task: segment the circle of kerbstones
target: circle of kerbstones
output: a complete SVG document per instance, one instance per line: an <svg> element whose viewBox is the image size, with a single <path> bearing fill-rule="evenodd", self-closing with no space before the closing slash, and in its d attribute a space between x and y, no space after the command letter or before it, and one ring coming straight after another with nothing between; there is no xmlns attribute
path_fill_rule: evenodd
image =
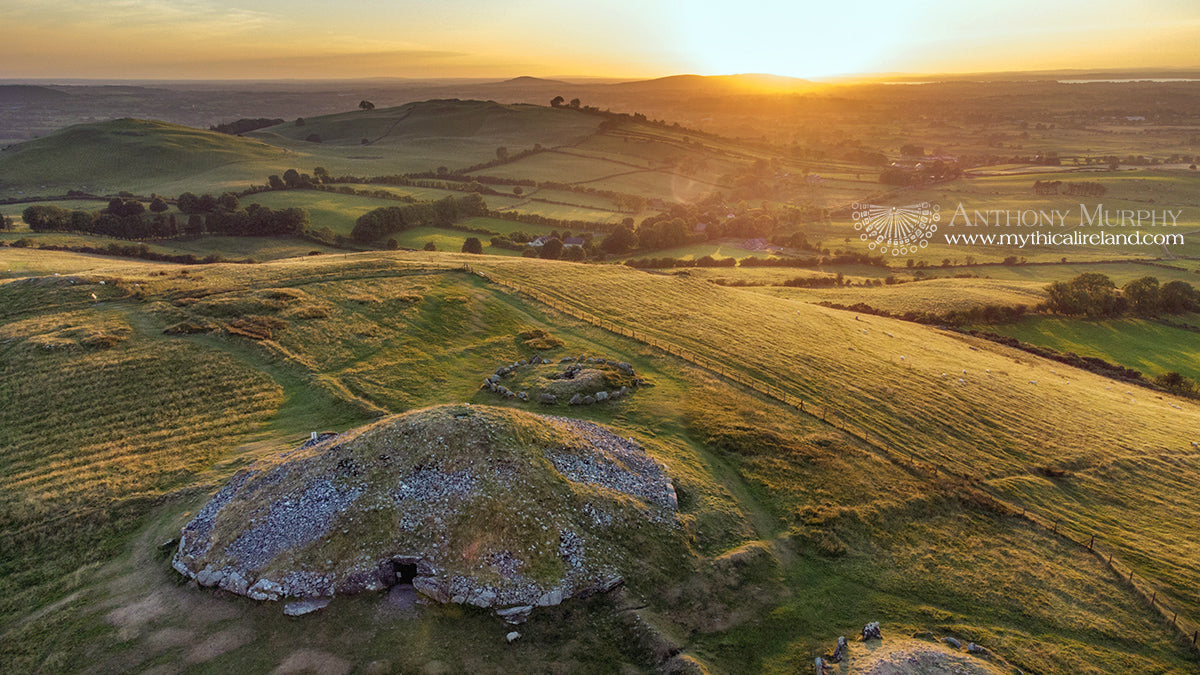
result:
<svg viewBox="0 0 1200 675"><path fill-rule="evenodd" d="M515 391L504 385L504 379L520 370L541 365L554 365L551 361L543 358L539 355L535 355L528 359L522 359L513 363L500 366L482 382L481 389L493 392L507 399L515 399L521 402L528 402L534 399L525 391ZM591 357L582 355L575 357L566 356L560 359L557 365L564 366L563 374L578 372L587 366L608 365L633 378L633 386L636 387L643 382L636 374L632 366L628 363L600 357ZM589 393L576 393L567 401L568 405L590 405L620 399L628 395L631 391L627 385L611 390L600 390ZM557 405L560 399L556 394L542 393L537 398L537 402L544 405Z"/></svg>

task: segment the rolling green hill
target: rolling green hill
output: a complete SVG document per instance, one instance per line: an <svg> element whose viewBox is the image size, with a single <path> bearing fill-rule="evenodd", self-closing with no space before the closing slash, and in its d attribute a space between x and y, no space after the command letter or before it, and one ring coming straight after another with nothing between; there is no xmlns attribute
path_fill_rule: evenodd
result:
<svg viewBox="0 0 1200 675"><path fill-rule="evenodd" d="M316 133L322 144L361 145L364 138L371 145L429 144L440 139L469 138L492 144L492 152L499 145L509 145L513 151L538 143L547 146L568 144L580 140L594 132L599 123L599 118L581 115L575 111L520 104L505 105L487 101L463 101L453 99L416 102L396 107L348 112L305 119L303 126L289 123L261 130L252 134L259 137L274 135L294 140L303 140Z"/></svg>
<svg viewBox="0 0 1200 675"><path fill-rule="evenodd" d="M71 189L100 194L114 193L121 190L140 191L220 171L226 181L261 181L266 167L287 164L286 151L258 141L154 121L123 119L114 121L72 126L44 137L9 148L0 154L0 194L11 197L18 190L40 194L62 194Z"/></svg>

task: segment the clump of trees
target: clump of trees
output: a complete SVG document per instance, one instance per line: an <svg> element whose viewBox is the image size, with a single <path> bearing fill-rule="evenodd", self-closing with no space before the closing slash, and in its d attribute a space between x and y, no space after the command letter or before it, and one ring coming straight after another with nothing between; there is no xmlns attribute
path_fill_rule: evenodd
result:
<svg viewBox="0 0 1200 675"><path fill-rule="evenodd" d="M390 235L410 228L424 226L443 227L451 225L461 218L482 215L487 212L487 205L479 194L468 194L461 197L447 196L441 200L378 208L364 214L358 218L352 232L352 238L358 242L369 243L378 241Z"/></svg>
<svg viewBox="0 0 1200 675"><path fill-rule="evenodd" d="M1055 282L1047 286L1048 299L1045 308L1055 313L1071 316L1083 316L1091 318L1114 317L1129 313L1146 316L1162 314L1176 314L1200 311L1200 292L1186 282L1179 280L1160 285L1158 278L1147 276L1132 280L1119 289L1108 276L1098 273L1084 273L1067 282Z"/></svg>

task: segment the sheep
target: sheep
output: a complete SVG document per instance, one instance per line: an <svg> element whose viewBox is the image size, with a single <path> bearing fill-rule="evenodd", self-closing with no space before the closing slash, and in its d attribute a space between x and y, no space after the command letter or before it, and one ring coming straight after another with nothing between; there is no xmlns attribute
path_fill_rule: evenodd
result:
<svg viewBox="0 0 1200 675"><path fill-rule="evenodd" d="M1034 385L1038 384L1036 380L1031 380L1030 379L1029 384Z"/></svg>
<svg viewBox="0 0 1200 675"><path fill-rule="evenodd" d="M966 384L965 380L963 378L959 378L958 382L960 383L958 384Z"/></svg>

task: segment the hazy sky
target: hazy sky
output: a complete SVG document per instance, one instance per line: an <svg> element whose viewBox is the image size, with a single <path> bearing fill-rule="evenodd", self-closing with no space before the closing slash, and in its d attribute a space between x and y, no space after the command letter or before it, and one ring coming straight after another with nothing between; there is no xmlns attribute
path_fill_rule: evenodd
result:
<svg viewBox="0 0 1200 675"><path fill-rule="evenodd" d="M0 0L0 78L243 78L588 76L649 77L683 73L718 74L761 72L803 77L879 72L956 72L1075 68L1152 67L1200 67L1200 0L928 0L907 3L852 0L753 2L662 0L342 0L260 0L240 3L223 0Z"/></svg>

